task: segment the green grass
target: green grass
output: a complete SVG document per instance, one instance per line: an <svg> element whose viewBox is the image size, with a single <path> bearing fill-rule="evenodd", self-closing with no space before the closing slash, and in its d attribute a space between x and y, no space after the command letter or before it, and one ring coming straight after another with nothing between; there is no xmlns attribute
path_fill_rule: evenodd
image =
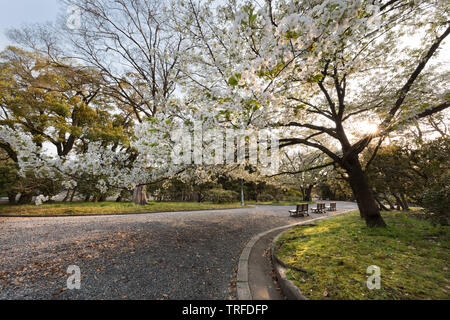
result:
<svg viewBox="0 0 450 320"><path fill-rule="evenodd" d="M449 265L450 259L450 227L432 223L432 221L419 218L415 214L400 212L382 213L388 227L371 229L366 227L364 222L359 217L359 213L355 212L316 223L316 226L298 226L283 234L278 241L277 257L289 266L295 266L312 272L301 272L291 269L287 270L287 277L294 282L305 296L312 299L450 299ZM381 268L381 289L369 290L366 285L367 277L367 267L375 265Z"/></svg>
<svg viewBox="0 0 450 320"><path fill-rule="evenodd" d="M0 215L21 215L25 216L30 215L69 215L92 214L103 214L126 213L177 211L190 211L195 210L218 209L241 208L240 203L228 203L220 204L204 202L205 203L191 202L150 202L148 205L140 206L127 202L118 203L114 202L101 202L97 203L87 202L64 203L44 204L40 206L32 205L12 205L0 204Z"/></svg>

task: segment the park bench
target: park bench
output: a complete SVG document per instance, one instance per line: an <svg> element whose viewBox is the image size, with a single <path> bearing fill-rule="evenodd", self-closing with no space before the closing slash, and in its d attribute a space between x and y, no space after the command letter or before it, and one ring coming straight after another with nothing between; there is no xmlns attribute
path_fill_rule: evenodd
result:
<svg viewBox="0 0 450 320"><path fill-rule="evenodd" d="M309 209L308 204L301 204L297 205L295 210L289 210L290 216L296 217L301 216L309 216Z"/></svg>
<svg viewBox="0 0 450 320"><path fill-rule="evenodd" d="M337 211L336 203L330 203L330 206L325 208L327 209L325 210L330 211Z"/></svg>
<svg viewBox="0 0 450 320"><path fill-rule="evenodd" d="M316 208L312 208L312 212L317 213L325 213L325 203L317 203L317 207Z"/></svg>

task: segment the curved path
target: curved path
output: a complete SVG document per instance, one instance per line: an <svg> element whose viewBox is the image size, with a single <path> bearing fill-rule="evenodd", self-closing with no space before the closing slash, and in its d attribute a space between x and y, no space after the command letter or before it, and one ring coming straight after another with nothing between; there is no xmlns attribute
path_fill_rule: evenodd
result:
<svg viewBox="0 0 450 320"><path fill-rule="evenodd" d="M287 206L257 206L253 208L208 211L159 213L113 216L40 218L0 218L0 299L230 299L229 286L242 249L254 235L272 228L296 223L306 218L289 218ZM71 265L78 265L81 271L81 290L66 290L67 268ZM357 207L354 203L338 202L338 209L353 209Z"/></svg>

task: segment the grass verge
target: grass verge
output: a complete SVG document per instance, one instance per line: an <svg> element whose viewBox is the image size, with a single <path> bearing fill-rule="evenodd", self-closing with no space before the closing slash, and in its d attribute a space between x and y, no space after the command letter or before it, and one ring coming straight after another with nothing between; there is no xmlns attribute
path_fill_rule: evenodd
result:
<svg viewBox="0 0 450 320"><path fill-rule="evenodd" d="M64 203L44 204L40 206L32 205L14 205L0 204L0 215L40 215L44 216L49 215L71 215L94 214L134 213L145 212L185 211L220 209L241 208L240 203L230 203L218 204L214 203L180 202L150 202L148 205L140 206L127 202L115 203L117 202L102 202L98 203L86 202L75 202L71 203Z"/></svg>
<svg viewBox="0 0 450 320"><path fill-rule="evenodd" d="M357 212L316 223L315 226L297 226L283 234L277 242L277 257L289 266L294 266L310 272L307 273L289 269L286 274L307 298L315 299L450 299L450 275L449 271L450 251L450 227L434 223L431 221L419 218L415 214L395 211L382 213L388 228L367 228ZM367 267L377 265L381 270L381 288L369 290L366 285L368 277Z"/></svg>

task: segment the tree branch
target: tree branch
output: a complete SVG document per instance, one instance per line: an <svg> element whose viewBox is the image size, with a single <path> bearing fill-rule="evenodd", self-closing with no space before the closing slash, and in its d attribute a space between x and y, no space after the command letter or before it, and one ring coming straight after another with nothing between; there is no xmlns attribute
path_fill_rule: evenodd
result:
<svg viewBox="0 0 450 320"><path fill-rule="evenodd" d="M420 61L416 68L407 81L404 86L400 89L398 93L398 97L393 107L389 112L388 117L383 121L382 126L386 126L390 122L397 112L403 103L407 95L418 76L419 76L425 67L428 62L437 50L442 42L450 33L450 25L443 34L439 37L435 41L426 54Z"/></svg>

